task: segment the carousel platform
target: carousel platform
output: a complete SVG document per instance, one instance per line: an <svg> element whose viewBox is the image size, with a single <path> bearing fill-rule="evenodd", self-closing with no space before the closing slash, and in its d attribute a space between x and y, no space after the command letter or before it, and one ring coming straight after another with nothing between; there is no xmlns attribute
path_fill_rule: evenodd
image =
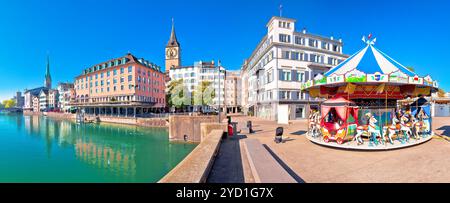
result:
<svg viewBox="0 0 450 203"><path fill-rule="evenodd" d="M342 143L344 144L339 144L334 141L330 141L327 143L323 141L322 137L314 138L308 134L306 135L307 139L316 144L328 147L347 150L375 151L392 150L410 147L422 144L427 142L433 138L434 134L432 131L431 134L421 138L417 140L413 138L406 142L402 142L398 140L394 140L394 144L388 143L380 143L376 144L372 142L372 143L365 139L363 144L358 145L356 141L349 141Z"/></svg>

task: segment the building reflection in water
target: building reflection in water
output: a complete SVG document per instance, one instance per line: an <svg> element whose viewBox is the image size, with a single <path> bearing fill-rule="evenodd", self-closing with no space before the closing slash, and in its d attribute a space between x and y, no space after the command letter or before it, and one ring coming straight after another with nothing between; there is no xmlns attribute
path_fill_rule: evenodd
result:
<svg viewBox="0 0 450 203"><path fill-rule="evenodd" d="M76 159L102 170L106 170L117 176L125 176L134 177L136 174L136 147L132 144L125 144L119 140L115 140L114 134L131 134L135 133L136 129L124 129L109 127L93 124L78 124L66 121L57 121L43 117L37 116L24 116L24 126L29 135L43 138L46 142L46 149L48 158L51 158L53 144L57 144L58 146L63 148L74 147ZM108 135L111 139L105 139ZM89 126L81 126L83 125L91 125Z"/></svg>

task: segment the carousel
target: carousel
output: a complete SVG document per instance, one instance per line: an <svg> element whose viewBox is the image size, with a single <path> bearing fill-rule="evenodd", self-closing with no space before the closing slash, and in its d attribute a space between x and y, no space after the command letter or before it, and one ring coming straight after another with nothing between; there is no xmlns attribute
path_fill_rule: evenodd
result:
<svg viewBox="0 0 450 203"><path fill-rule="evenodd" d="M307 138L317 144L341 148L367 150L383 150L401 148L424 143L433 137L430 105L424 97L438 90L438 84L428 75L422 78L381 51L374 47L376 40L369 35L367 40L363 37L365 47L326 73L317 75L313 79L301 84L301 89L309 93L311 98L321 98L326 101L320 102L320 108L310 112ZM396 102L405 98L413 102L407 104Z"/></svg>

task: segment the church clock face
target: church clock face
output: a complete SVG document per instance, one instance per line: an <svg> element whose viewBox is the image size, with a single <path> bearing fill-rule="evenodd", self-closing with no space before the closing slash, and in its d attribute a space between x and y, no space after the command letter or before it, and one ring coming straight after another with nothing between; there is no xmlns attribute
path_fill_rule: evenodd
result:
<svg viewBox="0 0 450 203"><path fill-rule="evenodd" d="M177 50L174 48L170 48L168 49L166 54L167 58L176 58L178 53L177 54Z"/></svg>

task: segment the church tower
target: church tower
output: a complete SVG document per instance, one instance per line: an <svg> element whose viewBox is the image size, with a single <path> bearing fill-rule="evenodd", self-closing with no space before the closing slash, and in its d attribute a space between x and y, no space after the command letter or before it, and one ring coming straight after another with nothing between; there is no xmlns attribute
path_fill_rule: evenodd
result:
<svg viewBox="0 0 450 203"><path fill-rule="evenodd" d="M165 68L167 74L171 68L175 68L181 66L181 51L180 44L177 40L175 31L174 22L172 18L172 29L170 38L168 44L166 45L165 52Z"/></svg>
<svg viewBox="0 0 450 203"><path fill-rule="evenodd" d="M49 56L47 56L47 62L46 71L44 85L45 88L51 89L52 83L51 74L50 76L50 71Z"/></svg>

